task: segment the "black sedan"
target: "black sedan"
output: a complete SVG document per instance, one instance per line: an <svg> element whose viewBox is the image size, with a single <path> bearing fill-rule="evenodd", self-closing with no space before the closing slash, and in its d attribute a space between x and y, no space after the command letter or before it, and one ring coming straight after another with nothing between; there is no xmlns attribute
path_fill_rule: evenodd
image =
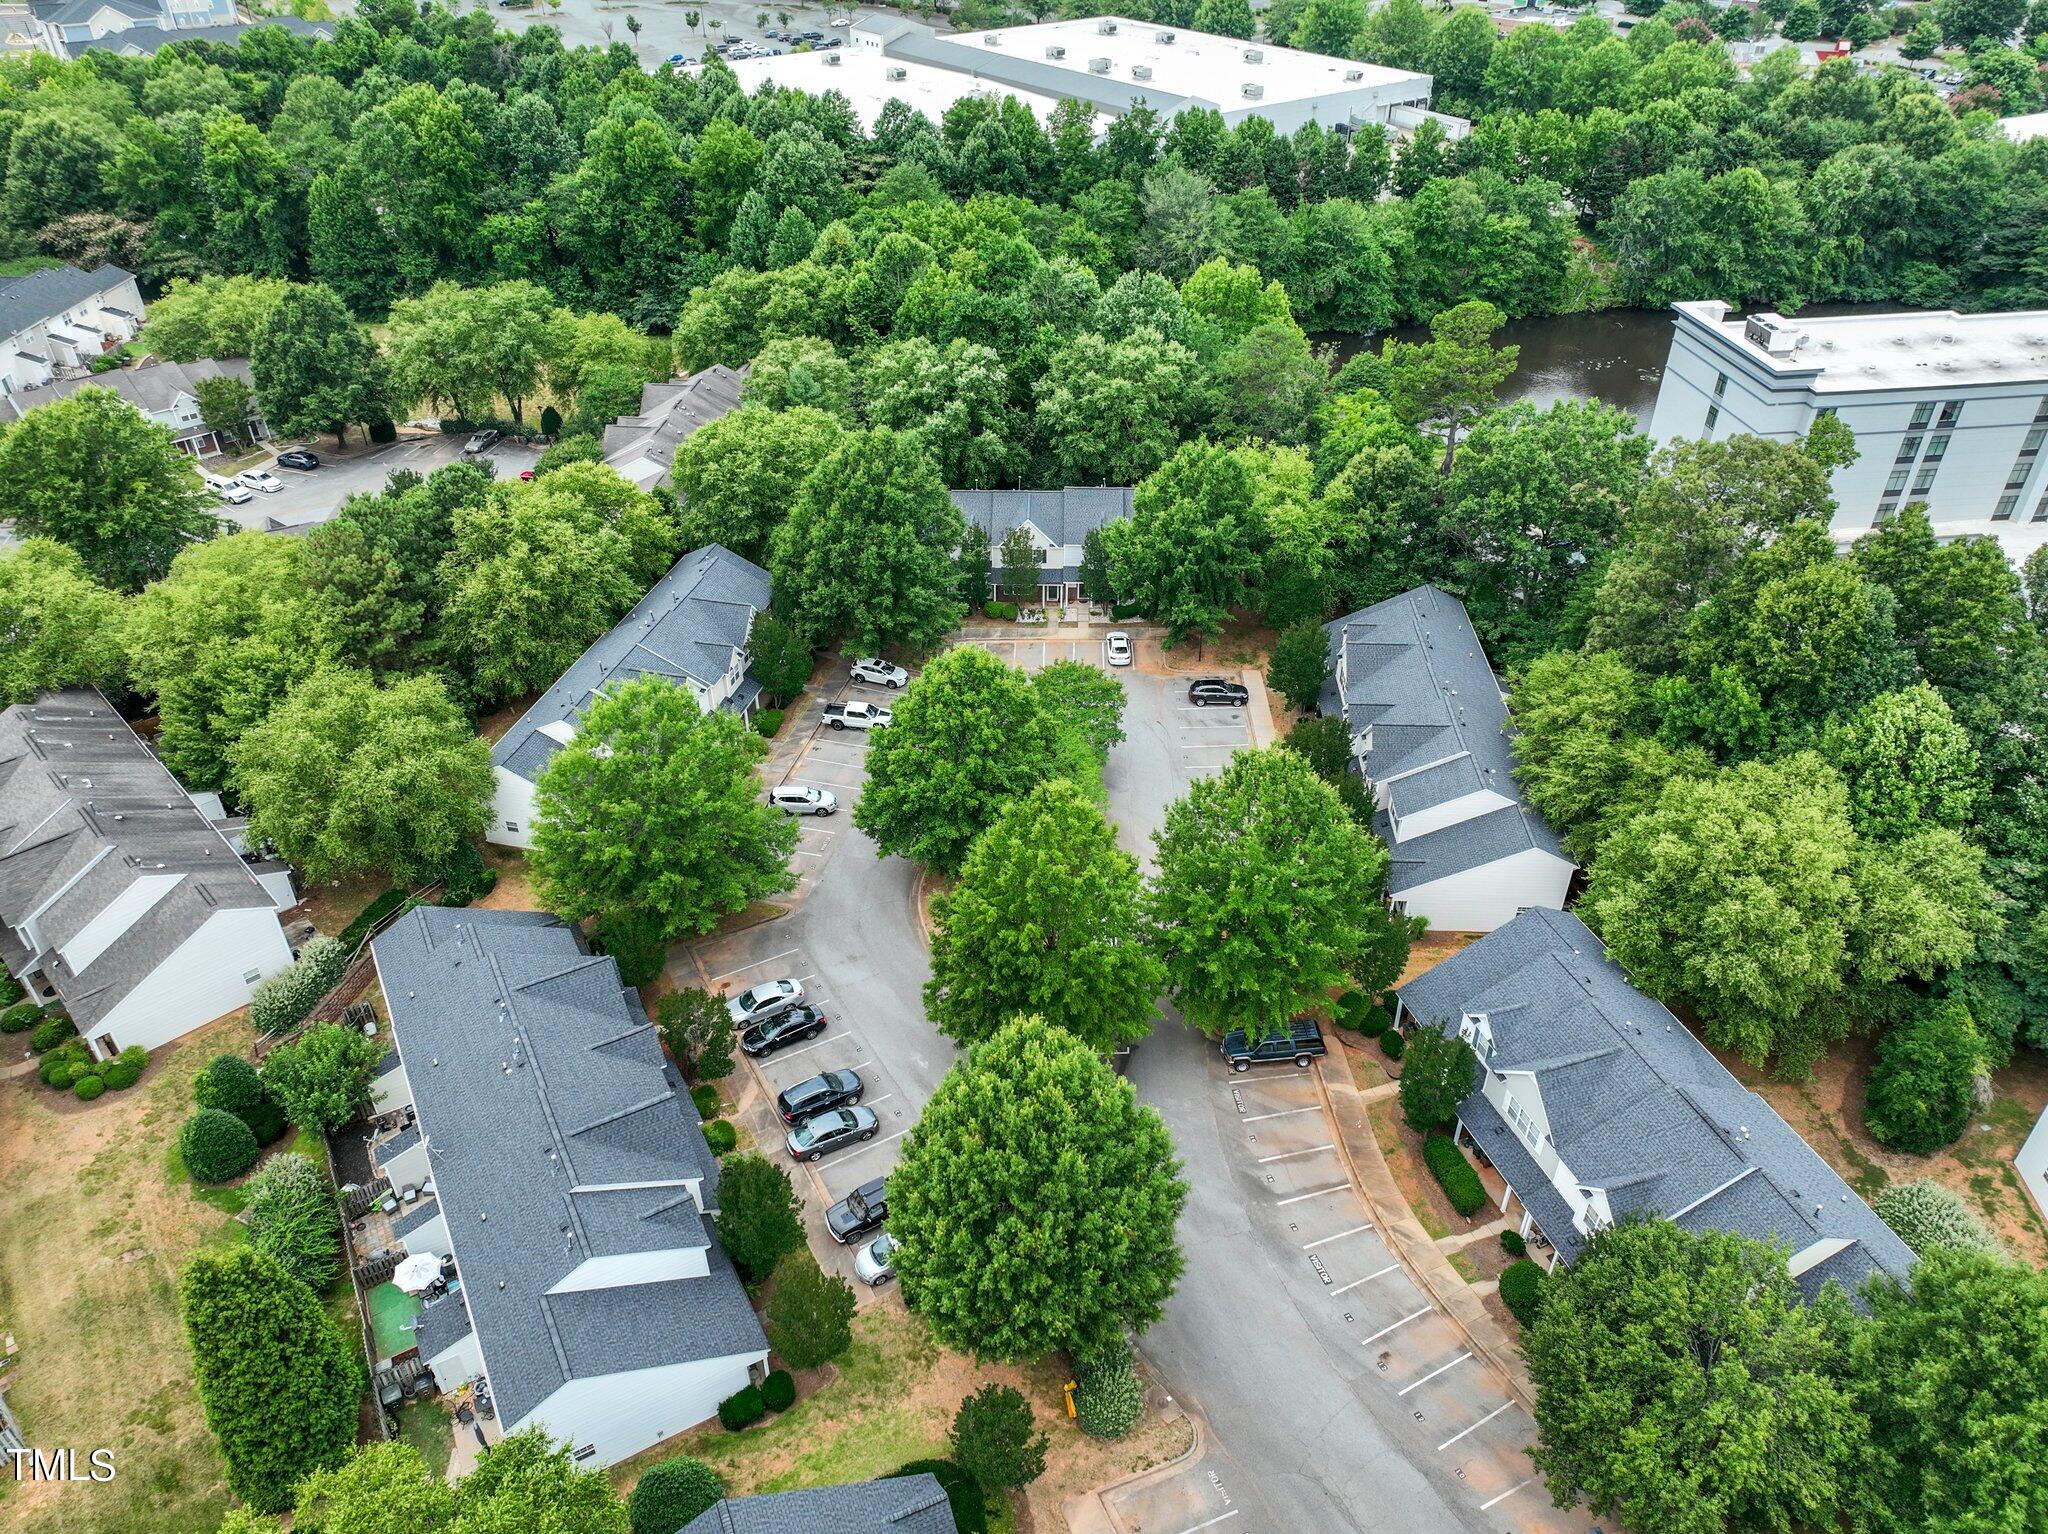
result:
<svg viewBox="0 0 2048 1534"><path fill-rule="evenodd" d="M1188 689L1188 702L1195 706L1210 706L1214 705L1243 706L1250 700L1247 686L1219 678L1203 678L1191 682Z"/></svg>
<svg viewBox="0 0 2048 1534"><path fill-rule="evenodd" d="M290 449L279 454L276 461L279 465L297 470L306 471L317 469L320 465L320 458L311 451L300 449Z"/></svg>
<svg viewBox="0 0 2048 1534"><path fill-rule="evenodd" d="M808 1005L798 1004L770 1018L752 1024L740 1035L740 1045L744 1053L753 1057L765 1056L798 1041L815 1037L824 1031L827 1019L823 1013Z"/></svg>
<svg viewBox="0 0 2048 1534"><path fill-rule="evenodd" d="M804 1162L816 1161L829 1152L851 1143L872 1139L877 1132L878 1120L873 1111L864 1107L844 1107L807 1119L790 1130L785 1143L793 1159Z"/></svg>
<svg viewBox="0 0 2048 1534"><path fill-rule="evenodd" d="M842 1069L825 1072L798 1083L780 1093L775 1102L784 1123L791 1124L838 1107L859 1103L864 1091L863 1081L855 1071Z"/></svg>

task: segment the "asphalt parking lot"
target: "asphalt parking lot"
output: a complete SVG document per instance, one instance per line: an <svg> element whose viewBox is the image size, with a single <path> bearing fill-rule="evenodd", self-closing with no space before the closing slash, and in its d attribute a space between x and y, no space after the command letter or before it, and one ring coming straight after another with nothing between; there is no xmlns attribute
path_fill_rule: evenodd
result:
<svg viewBox="0 0 2048 1534"><path fill-rule="evenodd" d="M407 438L372 451L336 458L325 440L307 444L322 460L320 468L306 472L279 467L273 461L257 464L275 475L285 487L278 492L256 493L244 504L219 506L220 514L241 528L263 529L271 519L290 526L328 521L350 495L380 492L391 474L405 468L422 475L463 457L464 436L439 435ZM475 459L500 479L512 478L538 460L537 448L502 442ZM271 445L279 450L299 444L280 442Z"/></svg>

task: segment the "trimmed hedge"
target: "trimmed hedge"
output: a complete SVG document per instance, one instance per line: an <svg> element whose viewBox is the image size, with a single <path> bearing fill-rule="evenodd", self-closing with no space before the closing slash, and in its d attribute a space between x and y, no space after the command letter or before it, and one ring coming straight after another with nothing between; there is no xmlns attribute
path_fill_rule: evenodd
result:
<svg viewBox="0 0 2048 1534"><path fill-rule="evenodd" d="M0 1012L0 1034L16 1034L28 1031L36 1026L43 1016L42 1008L34 1002L20 1001Z"/></svg>
<svg viewBox="0 0 2048 1534"><path fill-rule="evenodd" d="M761 1390L757 1386L750 1385L719 1403L717 1412L722 1425L729 1431L740 1431L758 1421L766 1415L767 1407Z"/></svg>
<svg viewBox="0 0 2048 1534"><path fill-rule="evenodd" d="M631 1534L674 1534L714 1506L724 1495L724 1482L713 1468L694 1458L679 1457L656 1463L641 1476L627 1503Z"/></svg>
<svg viewBox="0 0 2048 1534"><path fill-rule="evenodd" d="M1527 1248L1525 1239L1520 1233L1512 1230L1505 1230L1500 1233L1499 1240L1504 1251L1511 1256L1518 1257L1525 1256Z"/></svg>
<svg viewBox="0 0 2048 1534"><path fill-rule="evenodd" d="M721 1119L716 1119L704 1125L705 1138L710 1149L715 1155L722 1156L734 1150L737 1144L737 1131L732 1124Z"/></svg>
<svg viewBox="0 0 2048 1534"><path fill-rule="evenodd" d="M107 1089L119 1091L127 1090L136 1084L142 1072L142 1067L123 1060L119 1060L109 1065L102 1076Z"/></svg>
<svg viewBox="0 0 2048 1534"><path fill-rule="evenodd" d="M277 1141L287 1128L284 1115L264 1087L255 1066L238 1054L225 1053L211 1059L194 1082L194 1097L198 1107L220 1109L234 1114L248 1126L260 1146Z"/></svg>
<svg viewBox="0 0 2048 1534"><path fill-rule="evenodd" d="M186 1120L179 1133L178 1147L188 1173L196 1182L222 1183L243 1175L255 1163L260 1153L255 1137L243 1120L221 1109L201 1108Z"/></svg>
<svg viewBox="0 0 2048 1534"><path fill-rule="evenodd" d="M720 1096L717 1088L707 1083L697 1085L691 1089L691 1096L700 1117L708 1121L717 1117L721 1104Z"/></svg>
<svg viewBox="0 0 2048 1534"><path fill-rule="evenodd" d="M29 1048L39 1055L54 1049L76 1035L76 1029L71 1019L60 1015L46 1016L30 1033Z"/></svg>
<svg viewBox="0 0 2048 1534"><path fill-rule="evenodd" d="M1548 1277L1544 1269L1534 1261L1524 1258L1510 1265L1503 1273L1499 1281L1498 1292L1504 1304L1525 1328L1534 1323L1540 1309Z"/></svg>
<svg viewBox="0 0 2048 1534"><path fill-rule="evenodd" d="M369 934L371 928L389 915L418 903L417 899L406 890L394 889L385 892L370 903L343 931L336 940L342 949L351 955Z"/></svg>
<svg viewBox="0 0 2048 1534"><path fill-rule="evenodd" d="M1018 615L1018 608L1016 604L998 600L992 600L983 605L983 613L986 618L995 621L1014 621Z"/></svg>
<svg viewBox="0 0 2048 1534"><path fill-rule="evenodd" d="M1368 1037L1380 1038L1386 1036L1392 1027L1392 1016L1383 1005L1375 1004L1367 1009L1361 1021L1360 1030Z"/></svg>
<svg viewBox="0 0 2048 1534"><path fill-rule="evenodd" d="M1424 1159L1430 1171L1443 1189L1454 1209L1462 1216L1470 1217L1487 1204L1487 1195L1478 1174L1449 1135L1429 1135L1424 1142Z"/></svg>
<svg viewBox="0 0 2048 1534"><path fill-rule="evenodd" d="M75 1097L82 1101L91 1101L99 1097L106 1089L105 1079L100 1075L93 1074L80 1077L74 1081L72 1088Z"/></svg>
<svg viewBox="0 0 2048 1534"><path fill-rule="evenodd" d="M1405 1051L1405 1035L1388 1027L1378 1035L1380 1048L1385 1056L1391 1060L1400 1061Z"/></svg>
<svg viewBox="0 0 2048 1534"><path fill-rule="evenodd" d="M765 738L773 738L780 730L785 715L781 709L764 709L755 713L752 718L752 726L756 733Z"/></svg>
<svg viewBox="0 0 2048 1534"><path fill-rule="evenodd" d="M1354 989L1343 992L1337 999L1334 1010L1339 1025L1351 1031L1358 1031L1370 1004L1363 993Z"/></svg>
<svg viewBox="0 0 2048 1534"><path fill-rule="evenodd" d="M793 1376L787 1370L775 1370L768 1375L760 1387L763 1399L769 1410L779 1413L786 1410L795 1403L797 1392Z"/></svg>
<svg viewBox="0 0 2048 1534"><path fill-rule="evenodd" d="M958 1534L987 1534L986 1500L981 1488L971 1475L950 1459L932 1459L908 1462L882 1479L892 1479L928 1473L937 1480L947 1497Z"/></svg>
<svg viewBox="0 0 2048 1534"><path fill-rule="evenodd" d="M38 1077L44 1084L58 1090L68 1090L80 1076L98 1073L99 1068L83 1040L73 1038L46 1052L38 1063Z"/></svg>

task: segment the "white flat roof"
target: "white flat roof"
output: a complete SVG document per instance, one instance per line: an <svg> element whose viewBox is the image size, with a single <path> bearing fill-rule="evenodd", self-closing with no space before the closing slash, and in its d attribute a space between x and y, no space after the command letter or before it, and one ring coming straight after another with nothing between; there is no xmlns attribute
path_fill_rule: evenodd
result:
<svg viewBox="0 0 2048 1534"><path fill-rule="evenodd" d="M2005 136L2015 142L2026 142L2037 138L2048 137L2048 111L2003 118L1996 124Z"/></svg>
<svg viewBox="0 0 2048 1534"><path fill-rule="evenodd" d="M946 34L948 41L984 52L1034 60L1053 68L1087 76L1091 59L1111 59L1108 78L1129 83L1134 65L1152 69L1149 85L1162 92L1209 101L1230 112L1246 106L1241 87L1251 82L1263 86L1262 104L1294 101L1387 85L1426 83L1427 76L1344 59L1117 16L1053 21L986 32L976 30ZM1065 47L1064 59L1046 59L1046 48ZM1102 32L1103 23L1115 24L1113 35ZM1247 62L1248 52L1261 55L1258 63ZM1163 33L1174 38L1170 43L1158 40Z"/></svg>
<svg viewBox="0 0 2048 1534"><path fill-rule="evenodd" d="M1059 98L916 62L890 58L870 49L844 48L736 60L729 63L743 90L752 95L766 82L816 95L835 90L846 98L863 129L871 129L877 115L890 100L901 100L938 126L946 110L964 96L1010 96L1026 104L1042 122L1055 108ZM701 72L701 64L688 72Z"/></svg>
<svg viewBox="0 0 2048 1534"><path fill-rule="evenodd" d="M1682 319L1723 337L1755 365L1786 377L1809 375L1809 386L1819 393L1875 392L1908 389L1937 392L1944 386L2039 383L2048 379L2048 310L1963 314L1952 310L1780 319L1776 323L1800 338L1791 352L1774 354L1747 338L1748 322L1717 300L1675 304Z"/></svg>

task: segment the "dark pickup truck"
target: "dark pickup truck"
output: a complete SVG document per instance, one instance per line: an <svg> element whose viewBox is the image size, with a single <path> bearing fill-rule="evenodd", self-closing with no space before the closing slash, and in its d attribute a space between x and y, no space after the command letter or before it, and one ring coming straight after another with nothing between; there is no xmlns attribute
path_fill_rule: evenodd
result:
<svg viewBox="0 0 2048 1534"><path fill-rule="evenodd" d="M1286 1030L1273 1030L1255 1043L1243 1029L1229 1031L1221 1040L1221 1051L1233 1070L1242 1073L1255 1065L1290 1061L1299 1068L1307 1069L1313 1059L1327 1053L1327 1046L1317 1022L1310 1018L1295 1019Z"/></svg>
<svg viewBox="0 0 2048 1534"><path fill-rule="evenodd" d="M844 1199L830 1206L826 1212L828 1231L835 1240L843 1244L882 1225L887 1218L886 1178L876 1178L855 1189Z"/></svg>

